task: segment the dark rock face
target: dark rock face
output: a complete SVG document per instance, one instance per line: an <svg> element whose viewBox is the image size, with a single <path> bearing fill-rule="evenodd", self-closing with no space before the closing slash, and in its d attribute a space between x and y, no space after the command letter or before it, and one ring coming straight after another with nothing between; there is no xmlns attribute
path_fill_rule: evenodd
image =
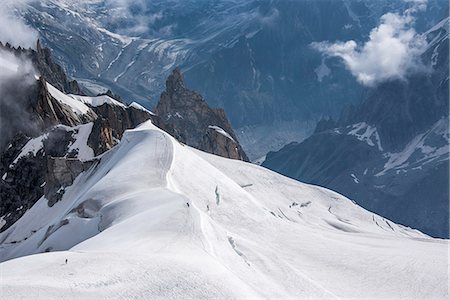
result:
<svg viewBox="0 0 450 300"><path fill-rule="evenodd" d="M154 118L148 112L131 107L123 108L123 107L106 104L92 108L99 117L95 119L92 131L87 144L94 150L95 155L98 155L112 148L122 137L125 130L133 128L146 121Z"/></svg>
<svg viewBox="0 0 450 300"><path fill-rule="evenodd" d="M240 146L223 109L211 109L201 95L186 88L180 69L176 68L168 78L166 82L166 89L161 95L159 103L156 107L155 112L159 118L159 126L168 132L181 142L198 149L228 158L237 159L248 161L248 158Z"/></svg>
<svg viewBox="0 0 450 300"><path fill-rule="evenodd" d="M92 161L83 162L75 158L47 157L47 163L46 182L44 190L45 195L48 200L48 204L50 207L52 206L61 199L64 193L64 188L71 185L74 181L76 177L84 171L88 170L93 163Z"/></svg>
<svg viewBox="0 0 450 300"><path fill-rule="evenodd" d="M449 89L449 60L448 22L447 24L428 33L430 44L427 51L422 56L425 65L430 67L430 71L409 76L406 81L396 81L386 82L366 91L364 100L361 105L344 110L338 122L329 119L319 122L313 135L301 143L289 145L277 152L269 153L263 165L280 173L299 180L327 187L345 195L364 207L394 221L417 229L436 237L449 237L449 213L448 209L449 189L449 105L448 101Z"/></svg>
<svg viewBox="0 0 450 300"><path fill-rule="evenodd" d="M60 66L54 63L51 58L51 53L49 49L45 48L41 48L38 42L36 51L31 49L13 48L8 44L4 45L0 43L0 50L11 53L16 56L19 60L30 62L33 66L36 72L42 74L38 81L35 80L33 72L10 78L7 82L2 82L0 100L0 153L9 140L15 135L21 132L29 136L35 136L47 128L57 124L63 124L69 126L91 121L97 117L93 113L83 116L77 116L69 108L52 98L47 89L46 82L50 83L62 91L73 93L80 91L76 81L69 81Z"/></svg>
<svg viewBox="0 0 450 300"><path fill-rule="evenodd" d="M37 93L36 101L31 103L28 109L32 112L39 125L41 131L58 124L69 126L73 126L95 120L98 116L91 111L83 115L78 115L72 112L72 110L67 106L54 99L48 91L45 79L41 76L37 84Z"/></svg>
<svg viewBox="0 0 450 300"><path fill-rule="evenodd" d="M6 151L3 152L0 161L0 171L3 176L0 182L1 199L0 206L0 215L3 216L6 223L1 229L6 229L22 216L32 205L44 195L44 186L46 185L47 169L47 158L54 156L62 156L66 155L67 146L72 140L72 133L56 128L42 136L42 147L38 147L35 154L28 154L24 153L16 162L14 162L23 148L31 139L23 134L18 134L10 144Z"/></svg>
<svg viewBox="0 0 450 300"><path fill-rule="evenodd" d="M3 219L0 231L6 230L44 195L48 201L48 205L52 206L63 197L65 187L69 186L78 175L89 168L93 161L81 161L76 150L68 147L76 141L81 125L86 126L92 122L92 128L86 143L93 151L96 156L112 148L120 139L126 129L133 128L152 117L149 112L131 107L105 104L98 107L91 107L89 111L81 115L74 113L70 107L54 98L48 91L46 77L50 83L62 91L73 93L79 91L76 82L68 80L62 68L52 62L50 50L40 47L38 42L37 51L0 45L2 49L22 58L31 60L36 69L43 75L38 80L27 78L27 84L19 84L25 81L21 78L11 78L11 86L14 88L10 94L16 96L14 110L9 109L12 99L2 99L1 115L2 139L0 146L0 172L2 176L0 183L0 215ZM30 149L25 146L34 141ZM20 122L13 121L20 115Z"/></svg>
<svg viewBox="0 0 450 300"><path fill-rule="evenodd" d="M3 221L7 223L1 228L5 229L11 225L20 218L27 209L31 208L34 203L43 195L43 190L42 185L45 176L43 171L45 168L45 162L42 152L38 152L35 159L20 158L14 166L11 165L21 148L26 144L28 138L23 135L17 135L12 141L9 148L3 152L0 158L0 171L3 176L0 182L0 215L3 216Z"/></svg>

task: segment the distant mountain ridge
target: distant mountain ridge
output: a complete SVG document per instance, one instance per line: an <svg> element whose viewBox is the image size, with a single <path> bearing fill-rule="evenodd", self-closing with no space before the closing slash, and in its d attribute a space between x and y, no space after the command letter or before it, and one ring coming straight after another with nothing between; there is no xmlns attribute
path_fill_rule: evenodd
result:
<svg viewBox="0 0 450 300"><path fill-rule="evenodd" d="M330 188L344 194L366 208L405 225L417 228L431 235L449 238L449 216L448 212L449 186L448 168L449 160L449 105L448 101L449 89L449 38L448 17L426 33L429 44L428 49L422 55L423 61L432 71L411 75L404 81L393 81L382 83L376 87L368 90L362 104L345 110L337 122L327 118L319 122L313 135L300 144L291 144L276 152L269 153L263 165L290 177Z"/></svg>
<svg viewBox="0 0 450 300"><path fill-rule="evenodd" d="M204 96L210 106L223 108L251 160L261 157L271 150L277 150L292 140L301 141L313 131L315 123L323 116L337 117L345 105L360 102L362 88L337 59L323 59L320 53L310 47L310 42L346 40L364 41L372 28L377 26L380 16L389 11L403 11L412 3L407 1L378 0L350 1L346 0L306 1L234 1L230 0L208 1L83 1L46 0L29 2L20 12L31 26L39 32L45 45L53 50L58 61L80 84L83 89L99 93L108 88L128 99L150 108L158 102L160 93L165 89L165 79L178 64L183 71L187 85ZM445 0L429 0L426 11L418 13L417 28L420 32L441 18L447 4Z"/></svg>

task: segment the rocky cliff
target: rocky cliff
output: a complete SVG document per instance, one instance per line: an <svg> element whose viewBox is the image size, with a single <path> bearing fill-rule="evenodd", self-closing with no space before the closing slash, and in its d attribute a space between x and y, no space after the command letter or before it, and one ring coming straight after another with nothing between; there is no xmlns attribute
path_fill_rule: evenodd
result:
<svg viewBox="0 0 450 300"><path fill-rule="evenodd" d="M155 112L160 119L160 126L180 141L188 145L210 153L233 159L248 161L248 158L240 145L223 109L217 108L210 108L201 95L194 91L188 89L185 85L180 69L176 67L166 81L166 89L161 95L160 100L156 107Z"/></svg>

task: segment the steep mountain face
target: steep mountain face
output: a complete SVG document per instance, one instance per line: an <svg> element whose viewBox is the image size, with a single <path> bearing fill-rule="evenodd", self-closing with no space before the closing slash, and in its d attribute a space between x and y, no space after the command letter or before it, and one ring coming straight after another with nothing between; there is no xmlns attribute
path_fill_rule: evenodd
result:
<svg viewBox="0 0 450 300"><path fill-rule="evenodd" d="M201 95L186 88L180 69L176 68L168 78L166 82L166 89L162 94L159 102L155 110L156 115L161 119L160 126L175 137L179 141L198 149L225 157L247 161L248 159L238 142L236 137L223 109L211 109Z"/></svg>
<svg viewBox="0 0 450 300"><path fill-rule="evenodd" d="M120 141L125 130L132 128L150 119L160 127L165 128L181 142L186 143L204 151L223 156L243 160L248 160L234 134L223 110L209 108L200 95L185 88L180 72L177 68L167 82L167 91L162 94L159 110L161 116L157 116L135 102L127 106L105 94L94 97L70 94L65 94L62 90L70 91L77 90L77 81L69 81L60 66L53 63L50 50L41 48L38 42L37 51L3 46L2 50L7 51L24 60L30 60L36 69L20 77L13 77L6 83L17 89L10 92L14 97L14 102L10 99L1 99L2 107L1 115L2 127L2 143L0 161L0 193L1 197L0 210L1 221L0 230L5 230L16 221L44 195L50 208L61 199L67 186L70 186L79 174L98 162L98 156L110 149ZM170 113L178 115L183 114L186 118L181 122L169 117ZM47 76L60 89L46 81ZM41 75L37 81L35 78L34 71ZM18 114L25 115L20 117L20 122L15 122ZM30 83L26 85L20 85L22 81ZM11 109L15 114L10 114Z"/></svg>
<svg viewBox="0 0 450 300"><path fill-rule="evenodd" d="M79 116L75 114L70 110L58 103L54 103L49 99L46 81L64 91L68 93L75 93L79 92L79 87L76 81L69 81L61 67L52 60L49 48L42 48L39 41L38 41L36 50L19 48L13 48L9 44L3 45L0 41L0 51L10 54L16 60L20 61L24 70L19 72L20 74L9 77L5 75L1 83L1 91L0 111L1 115L0 124L0 152L2 152L9 140L17 134L21 132L26 135L36 135L50 126L58 124L62 124L71 126L92 119L94 115ZM36 81L35 77L40 73L43 79Z"/></svg>
<svg viewBox="0 0 450 300"><path fill-rule="evenodd" d="M2 176L0 182L1 198L0 209L1 221L1 230L5 230L17 220L45 194L47 198L49 207L59 201L64 193L64 188L72 183L76 176L93 164L96 160L95 156L100 154L114 146L121 137L124 131L129 128L133 128L143 121L148 120L151 116L150 112L132 107L128 107L110 98L98 99L100 97L82 97L92 100L89 105L77 100L75 96L68 96L40 78L37 84L39 93L33 93L35 101L30 101L24 111L28 110L33 120L40 126L31 131L27 131L20 128L8 128L16 133L2 152L0 160L0 172ZM96 100L104 101L101 105ZM107 104L106 100L112 101Z"/></svg>
<svg viewBox="0 0 450 300"><path fill-rule="evenodd" d="M156 104L165 80L175 66L180 65L185 72L186 83L204 96L212 107L223 107L245 148L252 160L293 140L300 141L312 132L316 121L323 115L338 116L344 105L360 102L362 89L348 72L344 71L340 62L335 59L324 59L309 46L311 42L321 41L354 40L358 42L365 40L371 29L377 25L380 16L388 11L404 11L411 1L369 0L356 1L338 0L316 1L234 1L230 0L208 1L106 1L100 0L84 1L47 0L30 2L20 12L42 37L43 43L55 51L57 59L73 77L80 79L82 87L100 93L103 85L131 100L139 102L148 108ZM420 31L437 22L448 5L446 0L429 0L426 11L418 12L416 28ZM149 94L154 97L147 102Z"/></svg>
<svg viewBox="0 0 450 300"><path fill-rule="evenodd" d="M48 205L52 206L60 200L66 186L70 185L78 174L87 169L94 161L94 156L102 153L116 144L126 129L132 128L151 117L150 112L130 106L129 107L106 96L94 97L67 95L61 91L68 93L80 91L76 82L68 80L62 68L52 61L50 49L42 48L38 42L36 50L9 47L9 45L1 46L1 50L12 54L24 64L30 63L34 68L19 77L12 76L6 84L11 85L9 90L2 89L1 101L2 139L0 163L0 171L2 178L0 182L1 198L0 208L1 222L1 230L5 230L15 222L45 194L48 200ZM14 100L8 99L13 94Z"/></svg>
<svg viewBox="0 0 450 300"><path fill-rule="evenodd" d="M433 236L449 237L449 215L448 210L449 188L448 166L449 160L449 108L448 104L449 84L448 54L449 50L448 17L425 33L430 43L422 58L425 64L430 67L430 71L409 76L406 81L397 81L385 82L366 92L365 99L361 105L347 109L342 115L339 121L325 120L319 122L313 135L300 144L290 144L278 152L268 154L264 166L296 179L328 187L347 196L366 208L405 225L417 228Z"/></svg>
<svg viewBox="0 0 450 300"><path fill-rule="evenodd" d="M5 299L34 295L44 298L168 298L173 299L196 298L269 298L306 298L323 299L356 297L360 299L373 298L444 299L448 297L448 241L437 240L368 212L341 195L325 189L300 183L258 166L205 153L180 143L148 121L136 128L125 132L120 143L105 153L67 187L60 201L49 207L45 195L13 225L0 234L0 257L2 273L2 292ZM70 178L70 174L55 174L56 179Z"/></svg>

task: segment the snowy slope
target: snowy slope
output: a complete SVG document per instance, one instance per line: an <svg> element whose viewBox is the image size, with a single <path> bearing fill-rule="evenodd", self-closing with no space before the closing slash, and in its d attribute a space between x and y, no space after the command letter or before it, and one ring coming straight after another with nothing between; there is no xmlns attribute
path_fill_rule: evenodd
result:
<svg viewBox="0 0 450 300"><path fill-rule="evenodd" d="M121 102L114 99L106 95L92 96L85 96L70 94L65 94L49 83L46 83L49 92L51 96L61 103L68 106L75 114L80 115L84 115L89 113L93 113L90 107L98 107L104 104L126 108L127 106ZM138 104L133 102L130 106L134 108L149 111L144 108Z"/></svg>
<svg viewBox="0 0 450 300"><path fill-rule="evenodd" d="M81 102L89 105L93 107L97 107L106 104L118 106L125 108L126 106L122 103L106 95L102 95L94 97L75 95L68 95L71 97Z"/></svg>
<svg viewBox="0 0 450 300"><path fill-rule="evenodd" d="M91 112L90 108L81 101L80 100L65 94L59 90L49 83L47 83L47 88L51 96L61 103L67 105L74 113L78 115L82 115L87 114L90 110Z"/></svg>
<svg viewBox="0 0 450 300"><path fill-rule="evenodd" d="M13 299L34 295L38 298L155 298L159 297L180 298L305 298L328 299L345 298L442 299L448 296L448 241L429 238L417 231L402 227L362 209L349 200L331 191L292 180L255 165L207 154L181 144L147 121L136 129L127 131L119 145L106 153L87 171L81 174L66 191L61 201L50 208L43 197L14 225L0 235L0 253L2 276L2 299ZM53 252L26 256L48 250Z"/></svg>

